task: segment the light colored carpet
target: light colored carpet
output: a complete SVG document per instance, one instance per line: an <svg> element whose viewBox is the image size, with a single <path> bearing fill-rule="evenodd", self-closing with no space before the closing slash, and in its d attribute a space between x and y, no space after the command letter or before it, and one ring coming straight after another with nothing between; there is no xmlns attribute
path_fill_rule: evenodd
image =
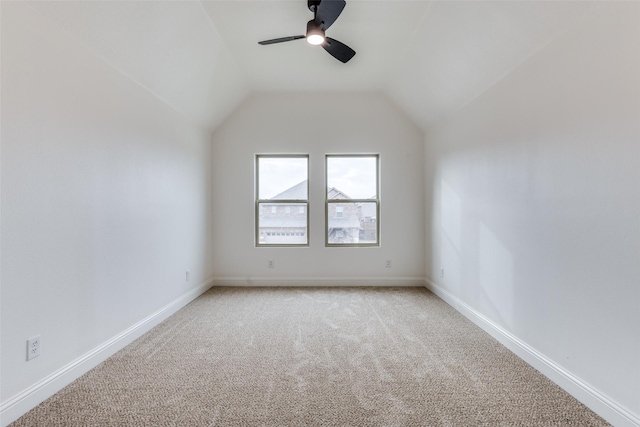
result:
<svg viewBox="0 0 640 427"><path fill-rule="evenodd" d="M608 424L431 293L422 288L213 288L163 323L16 421L11 427L28 426L602 426Z"/></svg>

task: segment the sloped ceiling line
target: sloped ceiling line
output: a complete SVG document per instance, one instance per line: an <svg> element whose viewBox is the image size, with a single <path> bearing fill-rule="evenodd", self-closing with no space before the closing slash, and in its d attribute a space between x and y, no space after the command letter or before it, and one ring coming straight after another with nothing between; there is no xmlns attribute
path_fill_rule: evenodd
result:
<svg viewBox="0 0 640 427"><path fill-rule="evenodd" d="M212 132L224 119L247 96L247 88L238 71L238 66L224 45L212 22L198 1L173 2L99 1L86 2L72 1L36 1L28 3L32 8L72 36L108 65L135 82L161 101L169 105L200 127Z"/></svg>
<svg viewBox="0 0 640 427"><path fill-rule="evenodd" d="M32 1L29 5L74 37L105 62L211 133L253 92L382 92L424 130L442 118L466 104L503 78L534 53L560 35L598 2L385 0L375 1L348 0L346 8L331 28L331 36L346 43L358 52L348 64L340 63L317 47L308 45L304 40L260 47L257 40L302 33L310 14L304 0L188 1L174 2L102 1Z"/></svg>

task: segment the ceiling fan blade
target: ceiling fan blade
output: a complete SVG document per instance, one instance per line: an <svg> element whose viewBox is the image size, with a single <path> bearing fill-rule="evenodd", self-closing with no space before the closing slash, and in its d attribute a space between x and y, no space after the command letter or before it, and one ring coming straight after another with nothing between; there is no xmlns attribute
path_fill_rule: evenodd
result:
<svg viewBox="0 0 640 427"><path fill-rule="evenodd" d="M279 43L301 39L305 38L305 36L303 35L295 35L297 36L292 36L273 39L261 41L257 43L263 45L268 45L272 44Z"/></svg>
<svg viewBox="0 0 640 427"><path fill-rule="evenodd" d="M355 51L346 45L332 38L326 37L325 42L321 45L325 50L335 58L344 63L348 62L356 53Z"/></svg>
<svg viewBox="0 0 640 427"><path fill-rule="evenodd" d="M315 18L315 22L325 30L326 30L335 22L338 17L342 12L346 4L345 0L321 0L320 4L317 7Z"/></svg>

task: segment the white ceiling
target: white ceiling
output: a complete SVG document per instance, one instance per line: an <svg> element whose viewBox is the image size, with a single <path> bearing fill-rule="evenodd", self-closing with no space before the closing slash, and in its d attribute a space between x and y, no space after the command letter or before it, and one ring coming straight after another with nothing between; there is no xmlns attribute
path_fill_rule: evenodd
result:
<svg viewBox="0 0 640 427"><path fill-rule="evenodd" d="M313 18L305 0L275 0L271 1L216 1L203 3L221 37L231 52L252 89L263 91L313 90L332 91L369 91L382 89L395 65L399 63L405 51L405 41L411 39L428 6L428 2L416 1L349 1L340 17L327 31L327 35L344 43L356 50L356 55L348 64L343 64L326 53L322 47L309 45L304 39L266 46L256 44L261 40L305 33L307 21Z"/></svg>
<svg viewBox="0 0 640 427"><path fill-rule="evenodd" d="M53 1L31 2L32 7L72 34L106 62L203 127L213 131L251 92L278 91L383 92L424 129L436 120L461 107L502 78L539 49L560 35L589 10L597 10L599 3L583 1L508 1L349 0L343 13L326 34L352 47L358 53L348 64L342 64L320 48L300 40L268 46L257 45L260 40L304 33L307 21L313 17L304 0L129 1L101 1Z"/></svg>

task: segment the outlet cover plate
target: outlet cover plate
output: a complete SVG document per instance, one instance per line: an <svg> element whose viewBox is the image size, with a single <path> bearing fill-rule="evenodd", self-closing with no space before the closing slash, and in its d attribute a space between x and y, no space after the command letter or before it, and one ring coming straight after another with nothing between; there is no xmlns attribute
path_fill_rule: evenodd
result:
<svg viewBox="0 0 640 427"><path fill-rule="evenodd" d="M40 335L31 338L27 340L27 361L29 361L39 356L40 354Z"/></svg>

